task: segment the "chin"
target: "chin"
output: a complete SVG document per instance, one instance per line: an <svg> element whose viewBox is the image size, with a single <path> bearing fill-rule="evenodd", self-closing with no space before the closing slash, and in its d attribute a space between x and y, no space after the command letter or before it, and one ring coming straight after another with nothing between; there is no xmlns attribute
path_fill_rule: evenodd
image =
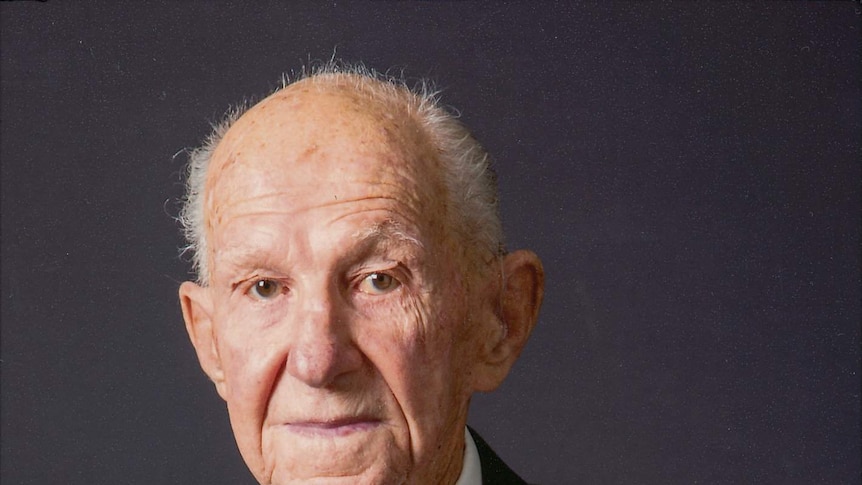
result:
<svg viewBox="0 0 862 485"><path fill-rule="evenodd" d="M309 470L305 473L275 473L270 480L260 482L265 485L291 485L295 484L334 485L400 485L408 483L406 476L395 472L378 463L374 468L361 471L359 473L341 474L334 472L325 472Z"/></svg>
<svg viewBox="0 0 862 485"><path fill-rule="evenodd" d="M404 453L387 426L380 424L351 424L343 426L322 426L305 424L300 426L291 425L275 426L264 441L270 445L264 448L263 462L267 463L266 470L254 474L262 484L280 485L293 484L406 484L410 467L409 453Z"/></svg>

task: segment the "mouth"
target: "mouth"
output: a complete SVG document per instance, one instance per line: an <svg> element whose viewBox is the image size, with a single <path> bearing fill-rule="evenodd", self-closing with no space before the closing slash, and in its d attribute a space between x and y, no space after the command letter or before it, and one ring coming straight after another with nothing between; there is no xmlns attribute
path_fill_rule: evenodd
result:
<svg viewBox="0 0 862 485"><path fill-rule="evenodd" d="M348 417L328 420L307 420L285 423L284 427L289 431L300 435L314 437L335 437L346 436L352 434L370 431L382 424L380 420L366 417Z"/></svg>

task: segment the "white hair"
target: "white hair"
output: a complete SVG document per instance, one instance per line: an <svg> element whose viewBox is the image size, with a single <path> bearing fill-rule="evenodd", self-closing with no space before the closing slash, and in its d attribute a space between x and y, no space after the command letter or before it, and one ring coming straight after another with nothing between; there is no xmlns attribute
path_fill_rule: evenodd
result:
<svg viewBox="0 0 862 485"><path fill-rule="evenodd" d="M427 80L420 80L412 90L403 78L377 72L360 65L353 66L333 60L305 70L292 83L284 76L279 91L297 82L352 83L356 92L386 105L403 107L423 131L431 145L437 149L443 172L443 182L447 192L450 223L465 248L476 258L482 255L496 257L504 253L502 229L498 209L496 177L492 169L489 155L458 118L459 114L453 114L440 104L439 92ZM209 283L208 251L204 216L204 189L210 160L217 146L234 122L250 107L251 103L246 102L228 111L221 122L213 125L213 130L201 146L189 152L186 176L186 189L178 219L188 244L182 250L183 254L190 252L198 282L204 285Z"/></svg>

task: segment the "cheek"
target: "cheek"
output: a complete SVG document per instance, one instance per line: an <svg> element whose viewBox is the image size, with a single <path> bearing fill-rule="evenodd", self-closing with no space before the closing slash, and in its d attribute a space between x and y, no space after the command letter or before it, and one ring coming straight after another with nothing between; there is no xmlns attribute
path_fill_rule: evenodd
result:
<svg viewBox="0 0 862 485"><path fill-rule="evenodd" d="M426 414L432 409L440 409L440 399L450 397L462 387L457 378L461 363L455 352L457 345L457 331L461 324L459 317L463 308L457 295L442 295L429 292L413 297L408 297L388 307L386 316L381 315L377 320L388 326L387 331L368 332L368 355L401 405L412 409L404 409L405 414L415 412Z"/></svg>
<svg viewBox="0 0 862 485"><path fill-rule="evenodd" d="M226 382L226 400L231 424L239 450L250 469L260 481L268 473L262 447L263 428L267 414L267 406L282 367L284 348L276 344L285 340L274 334L279 327L271 323L276 318L270 312L269 316L241 308L230 308L226 305L217 315L216 323L219 337L218 347ZM221 301L228 301L227 296Z"/></svg>
<svg viewBox="0 0 862 485"><path fill-rule="evenodd" d="M282 340L274 335L276 327L268 324L268 320L276 317L272 315L258 315L238 309L224 312L218 322L220 339L218 344L227 383L227 399L229 407L239 413L248 414L244 419L254 421L262 419L272 386L280 370L283 350L274 344Z"/></svg>

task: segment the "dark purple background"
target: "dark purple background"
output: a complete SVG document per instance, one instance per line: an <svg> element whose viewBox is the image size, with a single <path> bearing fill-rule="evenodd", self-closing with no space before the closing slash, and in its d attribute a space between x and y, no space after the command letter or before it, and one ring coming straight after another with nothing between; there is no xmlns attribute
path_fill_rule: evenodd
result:
<svg viewBox="0 0 862 485"><path fill-rule="evenodd" d="M860 4L856 2L702 3L296 2L53 2L2 2L2 484L252 484L233 442L223 404L200 370L182 324L175 293L188 268L176 255L181 241L174 221L184 157L173 154L198 143L229 104L276 87L281 73L333 54L383 70L392 67L439 80L447 104L455 105L498 161L504 218L511 247L533 247L545 261L549 285L540 322L520 362L500 391L475 398L470 421L514 468L531 481L543 483L859 483L860 461Z"/></svg>

